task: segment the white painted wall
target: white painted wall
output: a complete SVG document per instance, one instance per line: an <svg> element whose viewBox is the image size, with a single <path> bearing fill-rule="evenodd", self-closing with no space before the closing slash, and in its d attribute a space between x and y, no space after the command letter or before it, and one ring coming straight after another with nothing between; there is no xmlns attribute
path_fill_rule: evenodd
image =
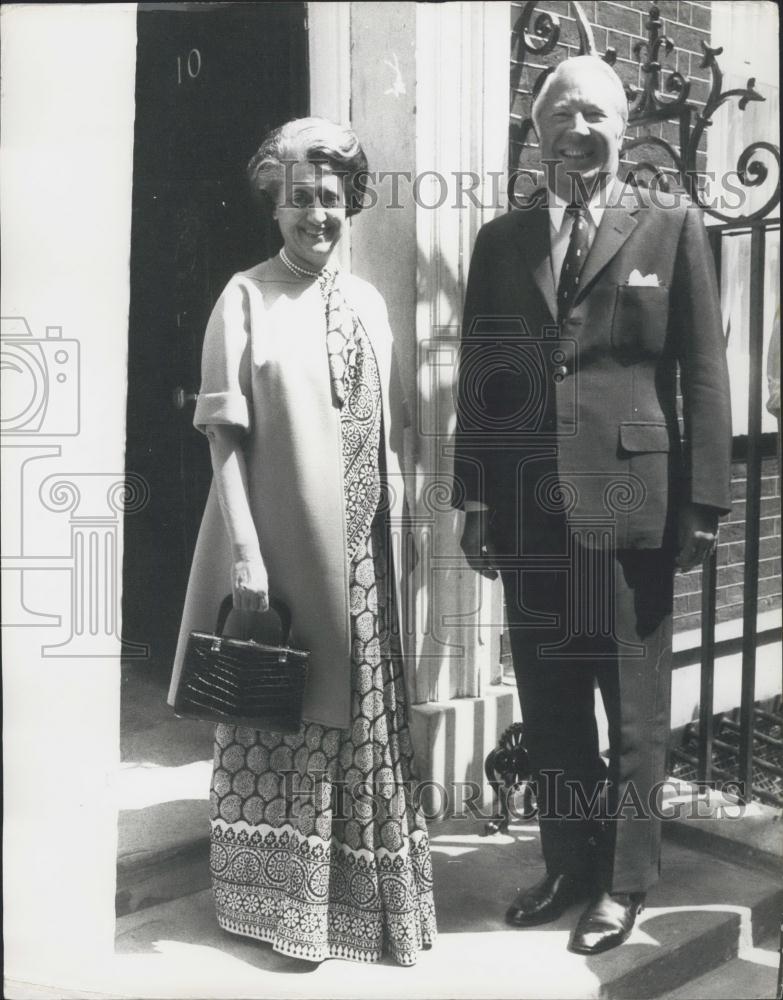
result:
<svg viewBox="0 0 783 1000"><path fill-rule="evenodd" d="M310 88L310 114L342 123L350 122L351 114L351 3L337 0L307 3L309 76ZM350 269L350 257L351 240L349 231L343 238L335 251L341 267Z"/></svg>
<svg viewBox="0 0 783 1000"><path fill-rule="evenodd" d="M20 571L3 572L3 620L5 624L28 618L28 626L3 628L5 921L6 977L41 984L98 985L100 964L112 951L116 824L111 782L118 763L119 641L106 639L96 657L44 657L41 646L65 641L72 625L69 572L50 568L71 552L70 513L46 510L37 490L41 481L54 473L75 484L82 494L82 514L93 503L116 522L121 520L101 496L87 496L95 475L123 475L136 30L134 5L17 5L2 9L2 185L3 317L25 317L36 340L45 339L46 326L62 327L62 337L77 342L81 362L79 435L62 436L73 414L76 369L68 363L66 383L56 383L52 346L43 347L50 376L50 407L63 407L61 415L39 435L3 435L2 451L5 520L3 558L37 556L43 569L24 571L24 609L18 604ZM25 387L4 369L4 414L13 409L14 395ZM60 624L37 627L33 612L59 616ZM25 468L26 494L22 497L20 454L39 457ZM96 597L102 601L116 580L100 581Z"/></svg>
<svg viewBox="0 0 783 1000"><path fill-rule="evenodd" d="M416 3L389 3L351 3L351 120L367 154L370 171L377 173L387 171L412 172L415 168L416 116L416 58L415 53ZM354 273L372 282L385 298L399 358L408 399L416 406L415 354L416 260L416 215L409 184L401 183L400 209L388 207L391 183L386 181L378 184L379 202L358 215L352 224L351 266Z"/></svg>

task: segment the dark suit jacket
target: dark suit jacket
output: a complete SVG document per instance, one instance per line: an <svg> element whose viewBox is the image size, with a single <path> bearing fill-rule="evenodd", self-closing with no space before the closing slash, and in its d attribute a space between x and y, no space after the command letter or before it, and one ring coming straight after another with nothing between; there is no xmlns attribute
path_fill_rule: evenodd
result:
<svg viewBox="0 0 783 1000"><path fill-rule="evenodd" d="M559 327L556 321L556 294L551 270L549 224L545 198L491 221L479 231L471 262L465 304L458 390L453 506L461 507L467 498L487 503L501 524L521 524L523 533L535 531L540 519L566 512L571 523L612 523L618 548L657 548L675 544L677 508L686 500L728 512L731 439L730 396L714 263L700 211L684 198L671 207L655 206L641 189L626 208L607 208L580 275L580 287L569 314ZM659 278L656 287L627 283L633 270ZM684 435L677 421L677 368L683 401Z"/></svg>

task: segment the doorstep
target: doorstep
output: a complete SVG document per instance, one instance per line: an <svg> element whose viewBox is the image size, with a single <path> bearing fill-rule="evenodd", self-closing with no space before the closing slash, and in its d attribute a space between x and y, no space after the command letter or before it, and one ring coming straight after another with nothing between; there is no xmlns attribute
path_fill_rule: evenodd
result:
<svg viewBox="0 0 783 1000"><path fill-rule="evenodd" d="M278 955L269 946L224 933L216 925L210 891L203 890L131 913L117 920L116 957L122 968L121 995L143 998L195 995L217 998L253 996L298 997L496 997L521 998L568 997L645 998L670 993L711 972L769 937L779 918L783 892L768 876L668 841L663 844L663 879L648 893L647 904L629 940L621 947L593 958L569 953L565 947L581 906L574 906L550 926L513 930L503 923L503 913L518 887L537 881L543 871L536 824L514 824L506 834L483 837L477 821L452 819L430 823L439 937L433 948L420 956L415 972L385 961L375 966L336 960L313 965Z"/></svg>

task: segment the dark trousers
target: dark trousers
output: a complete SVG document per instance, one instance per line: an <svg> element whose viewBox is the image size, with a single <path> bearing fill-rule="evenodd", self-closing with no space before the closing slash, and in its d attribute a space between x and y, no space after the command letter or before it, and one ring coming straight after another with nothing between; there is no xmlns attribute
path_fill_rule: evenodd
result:
<svg viewBox="0 0 783 1000"><path fill-rule="evenodd" d="M539 544L536 556L544 563L536 569L504 569L503 574L512 653L528 750L536 784L542 847L548 872L577 872L594 878L602 889L615 892L643 892L658 878L661 824L655 813L660 807L660 782L664 780L670 717L673 563L671 553L658 550L604 551L582 547L571 540L571 561L566 569L557 559L549 566ZM600 689L609 723L609 769L599 754L594 695L596 685Z"/></svg>

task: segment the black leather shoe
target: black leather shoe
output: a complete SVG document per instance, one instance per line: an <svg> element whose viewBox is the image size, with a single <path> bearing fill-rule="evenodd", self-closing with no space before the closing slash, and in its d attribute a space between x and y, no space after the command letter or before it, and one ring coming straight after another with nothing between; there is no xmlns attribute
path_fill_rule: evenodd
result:
<svg viewBox="0 0 783 1000"><path fill-rule="evenodd" d="M605 892L591 902L580 918L572 934L568 949L573 952L591 955L606 951L623 943L631 933L637 916L643 908L644 893L622 894L610 894Z"/></svg>
<svg viewBox="0 0 783 1000"><path fill-rule="evenodd" d="M547 874L542 880L526 890L522 890L506 912L505 921L515 927L533 926L554 921L571 905L588 895L588 888L584 881L573 875L565 873Z"/></svg>

